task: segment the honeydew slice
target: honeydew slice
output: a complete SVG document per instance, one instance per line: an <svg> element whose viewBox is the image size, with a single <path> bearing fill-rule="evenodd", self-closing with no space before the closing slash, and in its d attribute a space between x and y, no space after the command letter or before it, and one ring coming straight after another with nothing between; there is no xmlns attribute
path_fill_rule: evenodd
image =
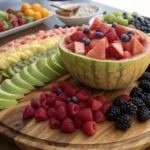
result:
<svg viewBox="0 0 150 150"><path fill-rule="evenodd" d="M9 93L14 94L25 94L31 92L29 90L22 88L19 87L14 84L11 79L6 79L2 82L1 87L1 89Z"/></svg>
<svg viewBox="0 0 150 150"><path fill-rule="evenodd" d="M3 109L7 108L11 106L17 105L18 104L17 100L11 99L0 99L0 109Z"/></svg>

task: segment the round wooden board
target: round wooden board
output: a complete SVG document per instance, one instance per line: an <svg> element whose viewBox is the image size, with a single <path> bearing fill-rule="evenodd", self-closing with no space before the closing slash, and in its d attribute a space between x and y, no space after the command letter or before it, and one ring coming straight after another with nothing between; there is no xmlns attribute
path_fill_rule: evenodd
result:
<svg viewBox="0 0 150 150"><path fill-rule="evenodd" d="M59 130L50 129L48 121L37 123L34 119L22 120L22 113L24 109L30 102L31 98L35 97L39 97L40 94L44 91L49 91L52 84L53 83L49 83L49 84L30 93L20 100L18 105L11 107L0 112L0 132L6 136L11 140L15 141L15 142L21 149L30 150L42 150L40 149L49 150L84 150L88 149L93 150L131 150L129 149L136 150L146 149L149 145L150 139L150 120L145 123L140 123L133 117L132 127L126 131L120 131L115 129L114 122L104 121L106 122L98 124L98 128L96 134L92 136L88 136L84 134L81 130L77 130L77 131L71 134L67 134L63 133ZM100 94L104 95L109 99L110 103L113 99L121 94L129 94L132 88L138 84L134 83L123 89L115 91L105 91L95 90L88 88L94 95L100 95ZM66 80L68 80L76 86L74 87L78 88L84 87L69 75L66 75L54 82L60 82Z"/></svg>

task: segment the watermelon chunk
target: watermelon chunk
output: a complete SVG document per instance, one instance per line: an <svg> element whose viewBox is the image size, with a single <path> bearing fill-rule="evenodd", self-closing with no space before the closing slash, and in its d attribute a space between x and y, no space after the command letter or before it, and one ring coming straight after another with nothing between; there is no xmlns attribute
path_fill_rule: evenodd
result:
<svg viewBox="0 0 150 150"><path fill-rule="evenodd" d="M111 43L116 40L120 40L119 39L115 31L113 30L111 30L106 36L108 40L109 43Z"/></svg>
<svg viewBox="0 0 150 150"><path fill-rule="evenodd" d="M124 58L131 58L132 56L131 52L127 51L124 51Z"/></svg>
<svg viewBox="0 0 150 150"><path fill-rule="evenodd" d="M130 40L132 46L132 50L131 51L133 56L136 55L140 54L144 52L145 52L144 48L142 44L140 42L136 37L132 36Z"/></svg>
<svg viewBox="0 0 150 150"><path fill-rule="evenodd" d="M105 38L105 47L106 49L109 45L107 38Z"/></svg>
<svg viewBox="0 0 150 150"><path fill-rule="evenodd" d="M107 54L110 56L114 57L118 59L124 58L124 53L123 48L121 43L113 43L109 45L109 46L106 50Z"/></svg>
<svg viewBox="0 0 150 150"><path fill-rule="evenodd" d="M92 31L88 34L88 38L91 39L95 39L95 34L96 32L94 30Z"/></svg>
<svg viewBox="0 0 150 150"><path fill-rule="evenodd" d="M75 47L74 43L75 42L71 43L67 45L66 44L66 48L72 51L73 52L75 52Z"/></svg>
<svg viewBox="0 0 150 150"><path fill-rule="evenodd" d="M127 28L121 25L117 25L115 29L116 29L116 32L119 38L121 38L119 37L123 34L126 34L128 30L127 29Z"/></svg>
<svg viewBox="0 0 150 150"><path fill-rule="evenodd" d="M97 18L96 17L90 28L92 30L96 30L94 29L102 23L102 21L101 21Z"/></svg>
<svg viewBox="0 0 150 150"><path fill-rule="evenodd" d="M131 52L132 48L132 45L130 41L128 42L122 42L123 50L126 51Z"/></svg>
<svg viewBox="0 0 150 150"><path fill-rule="evenodd" d="M106 56L105 52L106 54L105 49L105 38L101 39L100 39L96 45L88 52L86 56L97 59L104 60Z"/></svg>
<svg viewBox="0 0 150 150"><path fill-rule="evenodd" d="M98 43L100 39L92 39L89 46L91 50L97 43Z"/></svg>
<svg viewBox="0 0 150 150"><path fill-rule="evenodd" d="M134 34L138 35L140 38L139 40L142 44L145 43L146 39L146 36L138 31L136 30L134 30Z"/></svg>
<svg viewBox="0 0 150 150"><path fill-rule="evenodd" d="M86 28L90 28L90 26L85 24L83 24L82 27L82 29Z"/></svg>
<svg viewBox="0 0 150 150"><path fill-rule="evenodd" d="M75 49L75 53L83 55L84 53L85 55L85 50L84 43L78 42L74 42Z"/></svg>
<svg viewBox="0 0 150 150"><path fill-rule="evenodd" d="M73 42L70 37L71 36L67 36L65 39L65 42L67 45L73 43Z"/></svg>
<svg viewBox="0 0 150 150"><path fill-rule="evenodd" d="M97 26L95 30L99 32L101 32L105 34L105 35L109 32L110 28L111 27L107 24L102 23L98 26Z"/></svg>

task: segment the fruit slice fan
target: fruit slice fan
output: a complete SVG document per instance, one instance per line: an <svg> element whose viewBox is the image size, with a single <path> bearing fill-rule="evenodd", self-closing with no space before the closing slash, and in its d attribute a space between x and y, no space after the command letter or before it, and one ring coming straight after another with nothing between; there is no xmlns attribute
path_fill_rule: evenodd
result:
<svg viewBox="0 0 150 150"><path fill-rule="evenodd" d="M62 36L62 34L67 34L76 31L77 27L73 27L69 28L62 28L50 30L46 32L44 31L40 31L36 34L35 35L27 36L21 39L19 39L9 43L4 47L0 50L1 51L0 56L1 60L0 63L1 75L1 79L4 81L1 83L0 90L0 109L3 109L13 105L17 104L17 99L23 98L24 94L31 92L30 91L35 89L35 87L40 86L44 86L46 82L47 83L54 80L67 73L67 71L64 66L61 59L58 49L58 42Z"/></svg>

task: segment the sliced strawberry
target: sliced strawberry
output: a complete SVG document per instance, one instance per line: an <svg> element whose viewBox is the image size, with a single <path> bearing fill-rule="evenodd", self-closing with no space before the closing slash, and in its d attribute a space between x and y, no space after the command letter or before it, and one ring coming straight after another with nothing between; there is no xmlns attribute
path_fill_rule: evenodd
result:
<svg viewBox="0 0 150 150"><path fill-rule="evenodd" d="M85 45L85 51L84 55L86 55L90 50L90 49L89 45Z"/></svg>
<svg viewBox="0 0 150 150"><path fill-rule="evenodd" d="M84 43L78 42L74 42L75 49L75 53L79 54L83 54L81 55L85 54L85 50Z"/></svg>
<svg viewBox="0 0 150 150"><path fill-rule="evenodd" d="M111 43L116 40L120 40L119 39L115 31L111 30L106 36L109 43Z"/></svg>
<svg viewBox="0 0 150 150"><path fill-rule="evenodd" d="M73 42L70 37L71 36L67 36L65 39L65 42L67 45L73 43Z"/></svg>
<svg viewBox="0 0 150 150"><path fill-rule="evenodd" d="M128 42L122 42L123 49L124 51L128 51L131 52L132 46L130 41Z"/></svg>
<svg viewBox="0 0 150 150"><path fill-rule="evenodd" d="M78 31L82 31L82 27L78 27L77 30Z"/></svg>
<svg viewBox="0 0 150 150"><path fill-rule="evenodd" d="M110 28L111 27L107 24L102 23L98 26L97 26L95 30L99 32L101 32L105 34L105 35L109 32Z"/></svg>
<svg viewBox="0 0 150 150"><path fill-rule="evenodd" d="M119 38L121 38L119 37L123 34L126 34L127 32L127 28L121 25L117 25L115 29L116 29L116 32Z"/></svg>
<svg viewBox="0 0 150 150"><path fill-rule="evenodd" d="M71 43L67 45L66 44L66 48L72 51L73 52L75 52L75 47L74 43L75 42Z"/></svg>
<svg viewBox="0 0 150 150"><path fill-rule="evenodd" d="M124 57L124 53L123 48L121 43L113 43L111 44L110 44L108 48L107 47L106 51L109 56L112 56L118 59L120 59Z"/></svg>
<svg viewBox="0 0 150 150"><path fill-rule="evenodd" d="M132 36L130 41L132 46L132 51L131 51L133 56L136 55L140 54L144 52L145 52L144 48L140 42L136 37Z"/></svg>
<svg viewBox="0 0 150 150"><path fill-rule="evenodd" d="M105 47L106 49L109 45L107 38L105 38Z"/></svg>
<svg viewBox="0 0 150 150"><path fill-rule="evenodd" d="M127 51L124 51L124 58L131 58L132 56L131 52Z"/></svg>
<svg viewBox="0 0 150 150"><path fill-rule="evenodd" d="M93 32L92 30L88 36L89 39L95 39L95 33L96 33L93 29Z"/></svg>
<svg viewBox="0 0 150 150"><path fill-rule="evenodd" d="M102 23L102 21L101 21L97 18L95 18L93 23L92 24L90 28L92 30L96 30L94 29Z"/></svg>
<svg viewBox="0 0 150 150"><path fill-rule="evenodd" d="M101 39L100 39L98 43L87 53L87 57L88 55L89 57L102 60L105 59L105 38Z"/></svg>

